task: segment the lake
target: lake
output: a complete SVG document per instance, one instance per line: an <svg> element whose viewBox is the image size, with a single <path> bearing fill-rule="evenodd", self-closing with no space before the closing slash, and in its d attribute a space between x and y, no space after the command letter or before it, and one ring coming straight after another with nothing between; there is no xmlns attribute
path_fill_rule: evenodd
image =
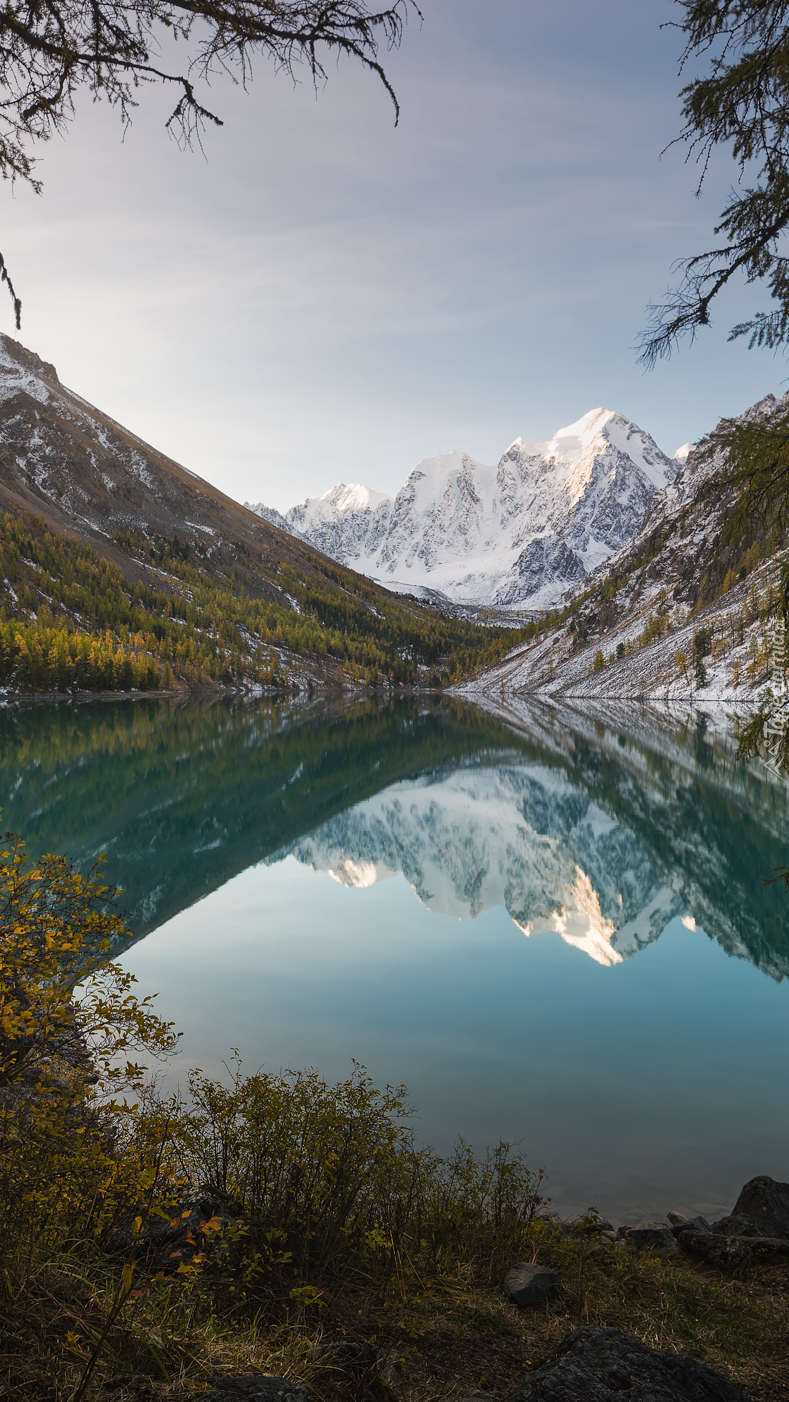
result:
<svg viewBox="0 0 789 1402"><path fill-rule="evenodd" d="M106 878L123 887L132 940L121 956L144 992L159 991L158 1010L183 1030L182 1050L168 1074L170 1085L192 1064L217 1073L236 1047L248 1069L316 1066L327 1079L345 1078L356 1059L379 1083L407 1084L419 1139L447 1151L458 1134L481 1150L503 1138L519 1144L533 1167L544 1169L553 1207L566 1213L595 1206L618 1222L679 1210L715 1216L730 1210L742 1183L758 1172L789 1180L789 893L763 880L789 857L789 786L762 766L738 763L728 723L712 713L661 713L644 707L527 705L488 711L455 699L337 702L295 706L226 699L9 705L0 711L0 796L6 824L26 839L30 853L65 851L83 868L107 852Z"/></svg>

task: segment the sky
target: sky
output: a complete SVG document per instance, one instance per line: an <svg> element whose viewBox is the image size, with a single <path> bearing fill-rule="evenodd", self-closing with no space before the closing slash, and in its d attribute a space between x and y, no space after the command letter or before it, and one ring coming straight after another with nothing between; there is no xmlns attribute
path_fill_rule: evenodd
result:
<svg viewBox="0 0 789 1402"><path fill-rule="evenodd" d="M598 405L619 411L648 431L668 454L787 382L784 360L727 340L729 327L766 300L758 289L736 288L721 299L712 327L649 373L637 364L635 346L648 302L663 297L675 259L713 246L713 226L738 176L727 152L715 158L700 199L696 197L697 169L677 146L660 156L680 129L677 16L680 8L666 0L423 0L424 23L413 20L386 65L402 107L399 126L379 81L348 61L328 63L329 83L316 94L306 75L295 85L262 59L247 93L224 78L213 84L209 99L225 125L206 132L203 152L182 152L166 134L167 95L148 89L127 132L107 106L83 100L66 135L39 149L43 196L6 185L1 247L23 302L22 342L56 366L64 384L233 497L284 509L343 480L394 493L420 459L457 448L494 464L518 434L545 439ZM0 329L15 336L10 303L0 302Z"/></svg>

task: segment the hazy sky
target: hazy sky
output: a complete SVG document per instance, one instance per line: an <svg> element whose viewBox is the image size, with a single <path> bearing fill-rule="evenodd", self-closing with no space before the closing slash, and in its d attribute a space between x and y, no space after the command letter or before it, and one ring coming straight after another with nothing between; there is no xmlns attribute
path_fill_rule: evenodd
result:
<svg viewBox="0 0 789 1402"><path fill-rule="evenodd" d="M205 156L180 152L164 131L165 96L151 89L125 139L113 112L86 99L66 137L42 149L43 197L7 189L1 246L24 301L23 342L56 365L64 383L233 496L284 508L343 479L394 492L418 459L458 447L493 463L518 433L544 438L598 404L621 411L651 433L668 453L784 383L784 360L726 341L728 329L755 302L754 291L734 291L718 309L713 328L649 375L637 367L634 346L648 300L662 296L675 258L704 249L737 171L724 156L715 162L701 200L694 198L696 173L679 148L659 157L679 128L678 32L661 28L679 9L664 0L424 0L424 26L412 23L388 66L403 107L399 128L378 81L344 61L317 98L308 81L296 87L261 61L249 93L217 80L211 98L226 125L206 134ZM0 327L14 335L10 306L0 301Z"/></svg>

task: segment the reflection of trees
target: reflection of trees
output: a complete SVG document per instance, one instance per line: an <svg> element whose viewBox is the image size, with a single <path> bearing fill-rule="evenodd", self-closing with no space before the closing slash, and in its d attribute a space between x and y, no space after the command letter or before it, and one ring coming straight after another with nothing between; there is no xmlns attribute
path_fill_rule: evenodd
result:
<svg viewBox="0 0 789 1402"><path fill-rule="evenodd" d="M108 852L107 878L123 887L133 929L143 934L265 856L332 816L402 777L512 746L512 734L500 723L458 703L402 702L389 706L363 702L287 710L275 703L224 699L211 702L147 701L9 708L0 712L0 795L5 821L26 839L30 852L66 851L78 862L91 862L100 851Z"/></svg>
<svg viewBox="0 0 789 1402"><path fill-rule="evenodd" d="M680 897L689 914L728 949L777 977L789 972L789 904L782 892L761 882L783 860L789 793L763 770L735 763L734 748L699 716L661 726L637 710L590 713L531 705L509 724L503 718L462 703L422 699L381 705L364 701L289 710L274 703L224 699L208 703L153 701L9 708L0 712L0 795L6 823L26 837L30 853L63 849L83 864L108 851L107 878L123 887L134 931L143 934L236 875L400 780L476 766L537 763L560 772L578 791L579 800L594 800L627 835L616 871L635 844L656 876ZM588 874L596 885L593 859Z"/></svg>

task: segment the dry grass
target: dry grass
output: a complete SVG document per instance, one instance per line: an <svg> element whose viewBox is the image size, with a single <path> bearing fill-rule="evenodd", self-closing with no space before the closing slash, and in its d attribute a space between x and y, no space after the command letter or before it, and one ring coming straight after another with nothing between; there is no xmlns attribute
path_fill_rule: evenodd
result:
<svg viewBox="0 0 789 1402"><path fill-rule="evenodd" d="M367 1397L383 1402L430 1402L467 1396L472 1389L503 1398L529 1371L549 1359L568 1330L586 1323L614 1326L658 1348L687 1353L741 1385L756 1402L789 1402L789 1268L785 1262L761 1261L731 1276L675 1252L667 1261L579 1238L536 1224L533 1254L561 1271L561 1285L551 1305L522 1310L507 1302L497 1285L480 1285L462 1267L454 1276L399 1275L383 1293L375 1283L350 1278L314 1288L318 1301L306 1307L278 1302L245 1321L217 1318L205 1291L187 1298L169 1288L143 1291L112 1335L87 1397L118 1402L184 1402L203 1392L212 1376L271 1372L303 1382L317 1402L358 1402ZM74 1265L42 1269L27 1291L25 1316L4 1314L0 1350L0 1396L19 1402L68 1402L76 1388L90 1340L100 1333L112 1287L110 1276L79 1271ZM352 1370L329 1356L314 1358L315 1342L340 1339L369 1340L390 1368Z"/></svg>

